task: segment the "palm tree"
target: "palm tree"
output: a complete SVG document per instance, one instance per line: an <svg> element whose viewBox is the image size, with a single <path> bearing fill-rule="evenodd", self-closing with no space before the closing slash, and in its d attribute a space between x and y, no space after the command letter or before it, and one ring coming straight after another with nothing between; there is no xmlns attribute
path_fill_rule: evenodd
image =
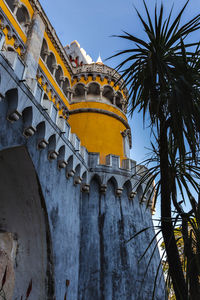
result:
<svg viewBox="0 0 200 300"><path fill-rule="evenodd" d="M169 171L171 199L173 203L173 216L172 223L173 225L175 238L180 258L185 281L188 288L187 295L188 299L193 300L200 299L200 188L199 184L200 180L200 158L198 157L195 165L193 162L191 153L186 153L184 162L180 160L177 154L177 148L172 139L170 138L168 142ZM151 156L142 163L154 166L152 166L141 173L139 181L135 184L135 188L145 183L145 188L142 197L146 195L150 188L153 189L147 199L147 206L153 195L156 200L160 192L160 188L161 184L160 179L160 164L159 153L155 145L152 143L152 149ZM171 277L169 271L168 259L162 260L164 273L167 274L166 283L169 292L170 299L175 299L172 287ZM191 209L189 211L185 212L181 204L189 200ZM166 250L165 244L163 241L161 247ZM197 197L194 195L198 195L198 201L194 199ZM152 184L156 179L156 185ZM161 229L157 225L157 229ZM150 248L148 245L147 250ZM187 209L189 209L189 204Z"/></svg>
<svg viewBox="0 0 200 300"><path fill-rule="evenodd" d="M155 130L158 141L158 152L160 164L161 215L161 228L166 250L170 273L175 293L177 300L188 299L187 285L184 277L173 229L171 202L172 202L169 172L169 161L168 144L170 137L174 141L180 161L184 162L187 148L191 151L193 160L195 163L199 146L200 117L199 66L198 58L199 56L198 43L186 43L188 35L196 31L200 28L200 14L181 26L180 23L181 18L189 1L188 0L176 18L172 22L172 8L169 15L165 20L163 13L163 5L160 6L159 14L155 5L155 11L154 22L152 22L147 6L143 0L146 13L147 21L144 20L137 10L137 13L146 34L146 40L143 40L126 32L118 37L125 39L134 44L132 49L121 51L111 57L126 55L126 58L119 64L118 69L121 73L124 80L124 84L129 87L129 94L131 105L131 113L137 109L143 112L143 117L149 114L152 128ZM194 52L193 48L194 46L198 46Z"/></svg>

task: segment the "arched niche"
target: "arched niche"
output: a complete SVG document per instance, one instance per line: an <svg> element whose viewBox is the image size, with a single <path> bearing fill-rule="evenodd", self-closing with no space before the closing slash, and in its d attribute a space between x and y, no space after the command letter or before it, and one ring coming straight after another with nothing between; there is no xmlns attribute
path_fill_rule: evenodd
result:
<svg viewBox="0 0 200 300"><path fill-rule="evenodd" d="M136 195L138 199L139 202L142 201L143 194L143 190L141 185L139 185L136 191Z"/></svg>
<svg viewBox="0 0 200 300"><path fill-rule="evenodd" d="M69 93L70 83L68 78L65 78L63 84L63 91L67 98L69 98Z"/></svg>
<svg viewBox="0 0 200 300"><path fill-rule="evenodd" d="M45 136L46 132L46 125L44 121L43 121L39 123L36 128L36 132L38 139L38 141L39 143L44 141ZM46 142L47 144L47 141Z"/></svg>
<svg viewBox="0 0 200 300"><path fill-rule="evenodd" d="M7 117L10 121L16 121L21 117L20 112L17 111L18 105L18 92L17 88L14 88L7 91L5 96L8 104Z"/></svg>
<svg viewBox="0 0 200 300"><path fill-rule="evenodd" d="M118 187L118 183L115 177L113 176L111 176L108 180L107 185L111 185L114 190L115 188L115 191Z"/></svg>
<svg viewBox="0 0 200 300"><path fill-rule="evenodd" d="M51 52L47 59L47 62L46 63L49 70L53 75L53 73L55 68L56 62L56 60L54 54Z"/></svg>
<svg viewBox="0 0 200 300"><path fill-rule="evenodd" d="M46 207L40 184L32 162L28 153L24 146L15 148L7 149L0 152L1 163L0 174L0 193L1 195L0 208L0 266L8 265L7 277L5 285L5 292L9 291L9 296L5 299L21 299L21 296L25 294L29 284L32 280L32 289L30 299L54 299L54 288L53 267L51 240ZM2 273L5 269L0 267L0 278L2 278Z"/></svg>
<svg viewBox="0 0 200 300"><path fill-rule="evenodd" d="M100 85L98 84L99 83L93 82L89 84L88 89L87 95L89 96L92 95L99 96L100 94Z"/></svg>
<svg viewBox="0 0 200 300"><path fill-rule="evenodd" d="M128 200L130 195L130 194L132 191L132 186L130 180L129 180L125 182L123 186L123 193L125 197L127 197Z"/></svg>
<svg viewBox="0 0 200 300"><path fill-rule="evenodd" d="M58 67L55 74L55 78L59 86L61 86L63 74L63 70L62 70L61 66L58 66Z"/></svg>
<svg viewBox="0 0 200 300"><path fill-rule="evenodd" d="M47 94L45 93L44 93L42 101L42 103L41 103L43 107L47 112L50 116L51 115L53 103L49 98Z"/></svg>
<svg viewBox="0 0 200 300"><path fill-rule="evenodd" d="M46 61L48 49L48 47L47 43L45 39L43 39L42 47L41 51L41 55L40 53L42 59L44 60L42 61Z"/></svg>
<svg viewBox="0 0 200 300"><path fill-rule="evenodd" d="M83 99L85 96L85 88L84 84L79 83L74 87L74 91L73 100L75 101Z"/></svg>
<svg viewBox="0 0 200 300"><path fill-rule="evenodd" d="M116 95L116 106L120 108L122 111L122 102L123 98L122 94L118 91Z"/></svg>
<svg viewBox="0 0 200 300"><path fill-rule="evenodd" d="M80 177L81 166L79 163L75 168L75 176Z"/></svg>
<svg viewBox="0 0 200 300"><path fill-rule="evenodd" d="M22 4L21 7L18 8L16 15L16 17L18 21L25 33L29 32L28 31L28 27L30 23L30 18L29 13L26 7Z"/></svg>
<svg viewBox="0 0 200 300"><path fill-rule="evenodd" d="M113 104L113 100L114 92L112 88L113 87L108 86L104 86L102 96L103 96L103 100L104 100L109 103Z"/></svg>

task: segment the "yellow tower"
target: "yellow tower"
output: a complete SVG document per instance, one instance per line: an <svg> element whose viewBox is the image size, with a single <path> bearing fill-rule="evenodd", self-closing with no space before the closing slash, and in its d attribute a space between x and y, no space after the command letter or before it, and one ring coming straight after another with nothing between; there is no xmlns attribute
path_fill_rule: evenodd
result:
<svg viewBox="0 0 200 300"><path fill-rule="evenodd" d="M127 90L124 88L122 89L123 82L118 80L120 76L115 70L103 64L100 57L95 64L92 60L79 45L75 40L69 47L68 45L65 49L71 61L75 74L72 79L72 94L68 121L71 127L72 132L77 134L81 141L82 145L86 147L89 152L100 152L100 163L105 163L105 159L106 155L111 154L118 155L122 159L129 157L129 151L131 147L131 139L130 130L125 113L127 108Z"/></svg>

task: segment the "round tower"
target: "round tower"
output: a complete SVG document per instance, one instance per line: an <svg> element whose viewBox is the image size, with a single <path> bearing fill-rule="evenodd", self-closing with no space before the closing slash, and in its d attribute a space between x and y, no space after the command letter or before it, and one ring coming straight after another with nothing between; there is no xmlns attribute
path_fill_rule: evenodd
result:
<svg viewBox="0 0 200 300"><path fill-rule="evenodd" d="M79 45L76 41L65 48L74 67L74 75L72 83L72 95L71 99L69 117L68 121L71 127L72 132L77 134L81 141L81 144L86 147L89 152L100 152L100 163L105 163L105 159L106 155L111 154L119 156L122 159L129 157L129 151L131 147L131 139L130 128L128 124L126 116L127 102L127 92L126 88L123 88L123 82L118 80L120 76L116 71L102 63L100 56L95 64L91 59Z"/></svg>

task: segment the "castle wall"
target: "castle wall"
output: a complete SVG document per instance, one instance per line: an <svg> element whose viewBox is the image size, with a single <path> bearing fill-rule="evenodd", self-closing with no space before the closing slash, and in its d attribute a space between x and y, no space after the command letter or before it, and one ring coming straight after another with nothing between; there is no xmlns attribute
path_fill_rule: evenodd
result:
<svg viewBox="0 0 200 300"><path fill-rule="evenodd" d="M78 138L70 132L69 126L63 119L59 119L50 105L46 110L42 105L42 95L37 92L37 99L15 73L7 61L0 54L0 155L10 166L10 170L0 162L1 173L0 190L4 200L0 212L0 229L17 236L18 248L13 264L15 279L14 295L18 296L26 291L28 282L32 278L32 289L29 299L34 300L54 299L61 300L67 295L67 299L80 300L100 299L111 300L146 300L151 298L156 270L159 263L159 255L157 250L145 278L144 274L150 257L150 252L139 262L140 258L154 234L152 228L128 242L132 235L147 226L152 226L151 209L146 202L141 203L141 190L134 190L134 185L139 176L135 174L135 162L130 160L124 160L121 169L119 156L111 155L106 156L106 165L99 165L99 153L88 153L86 149L81 146ZM164 299L165 295L163 278L161 273L161 281L156 292L156 300ZM151 250L156 246L153 242ZM8 184L9 191L4 187ZM3 153L11 153L12 157L8 155Z"/></svg>

